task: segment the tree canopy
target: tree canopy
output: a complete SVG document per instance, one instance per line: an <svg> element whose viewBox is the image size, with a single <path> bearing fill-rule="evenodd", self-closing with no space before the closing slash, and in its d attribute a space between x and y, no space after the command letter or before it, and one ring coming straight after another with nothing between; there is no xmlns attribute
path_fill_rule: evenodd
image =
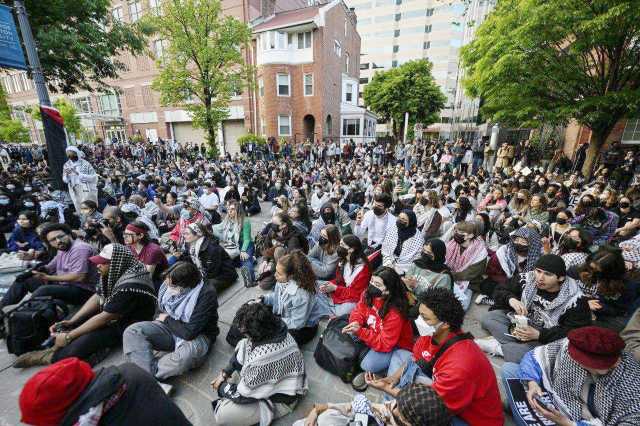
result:
<svg viewBox="0 0 640 426"><path fill-rule="evenodd" d="M158 38L165 41L167 45L157 59L161 73L155 78L152 87L160 93L161 105L180 107L185 109L191 113L194 126L205 129L210 150L217 156L216 134L221 123L229 114L228 106L234 93L241 91L251 79L251 69L245 62L243 49L250 41L251 31L246 24L230 16L223 16L220 0L176 0L162 3L162 13L147 18Z"/></svg>
<svg viewBox="0 0 640 426"><path fill-rule="evenodd" d="M147 29L142 25L124 23L111 18L111 0L25 0L25 4L36 43L41 64L48 87L51 91L61 93L74 93L80 90L92 91L97 87L104 86L106 80L116 78L127 67L118 59L118 55L128 51L134 54L140 54L145 50ZM0 0L0 3L13 7L13 0Z"/></svg>
<svg viewBox="0 0 640 426"><path fill-rule="evenodd" d="M425 59L406 62L398 67L385 71L375 73L372 79L365 88L363 96L366 106L378 115L380 119L386 121L393 119L395 135L401 134L404 123L404 113L409 112L410 123L422 123L425 127L440 120L438 115L445 105L446 98L432 77L432 64Z"/></svg>
<svg viewBox="0 0 640 426"><path fill-rule="evenodd" d="M465 88L469 95L483 98L482 113L493 121L515 126L549 123L567 123L571 118L593 130L593 139L588 151L583 171L588 176L591 172L595 159L619 119L637 114L640 108L640 12L637 0L502 0L477 30L475 40L462 49L463 65L466 71Z"/></svg>
<svg viewBox="0 0 640 426"><path fill-rule="evenodd" d="M30 137L29 130L18 120L12 119L10 108L7 102L6 95L4 88L0 84L0 141L5 141L15 143L17 142L26 143L30 141Z"/></svg>

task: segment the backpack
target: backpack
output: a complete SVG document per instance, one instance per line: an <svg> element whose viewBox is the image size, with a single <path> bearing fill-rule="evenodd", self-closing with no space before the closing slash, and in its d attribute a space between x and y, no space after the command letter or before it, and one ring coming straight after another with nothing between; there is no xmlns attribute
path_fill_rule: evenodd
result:
<svg viewBox="0 0 640 426"><path fill-rule="evenodd" d="M474 336L470 333L463 333L448 340L443 344L432 358L428 362L421 358L417 363L421 370L425 374L431 379L433 375L433 368L440 357L452 346L456 343L463 340L473 340Z"/></svg>
<svg viewBox="0 0 640 426"><path fill-rule="evenodd" d="M8 334L6 340L8 352L13 354L18 355L35 350L40 349L43 342L50 336L49 327L55 323L64 319L68 314L68 309L65 303L50 296L36 296L22 303L7 315L8 329Z"/></svg>
<svg viewBox="0 0 640 426"><path fill-rule="evenodd" d="M350 335L342 333L342 329L349 323L349 316L345 315L330 320L325 330L322 334L316 347L314 353L314 359L320 367L329 372L340 377L345 383L349 383L358 372L361 355L365 348L362 344L357 344Z"/></svg>

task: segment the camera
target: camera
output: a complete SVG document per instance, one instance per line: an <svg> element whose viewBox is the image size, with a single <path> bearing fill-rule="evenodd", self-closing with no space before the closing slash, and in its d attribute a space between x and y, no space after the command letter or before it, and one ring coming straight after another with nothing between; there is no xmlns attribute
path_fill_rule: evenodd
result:
<svg viewBox="0 0 640 426"><path fill-rule="evenodd" d="M39 263L34 267L23 272L15 276L15 281L24 281L34 276L34 271L37 272L41 272L45 273L47 272L45 263Z"/></svg>

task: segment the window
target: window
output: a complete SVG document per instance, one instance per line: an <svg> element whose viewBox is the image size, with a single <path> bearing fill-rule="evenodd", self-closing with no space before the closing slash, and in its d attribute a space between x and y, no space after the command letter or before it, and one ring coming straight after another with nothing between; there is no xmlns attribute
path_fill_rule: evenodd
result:
<svg viewBox="0 0 640 426"><path fill-rule="evenodd" d="M290 96L290 78L289 74L277 74L277 95L280 96Z"/></svg>
<svg viewBox="0 0 640 426"><path fill-rule="evenodd" d="M290 136L291 134L291 117L288 115L279 115L278 118L278 135L281 136Z"/></svg>
<svg viewBox="0 0 640 426"><path fill-rule="evenodd" d="M379 69L384 68L384 65L383 64L379 64L373 63L372 65L372 69Z"/></svg>
<svg viewBox="0 0 640 426"><path fill-rule="evenodd" d="M304 92L304 96L313 96L313 74L304 74L303 78Z"/></svg>
<svg viewBox="0 0 640 426"><path fill-rule="evenodd" d="M84 97L83 97L72 99L72 102L76 108L79 113L92 113L91 98L88 96Z"/></svg>
<svg viewBox="0 0 640 426"><path fill-rule="evenodd" d="M392 63L392 67L394 68L398 66L398 62L397 60L393 60Z"/></svg>
<svg viewBox="0 0 640 426"><path fill-rule="evenodd" d="M293 33L287 33L287 46L288 48L293 45Z"/></svg>
<svg viewBox="0 0 640 426"><path fill-rule="evenodd" d="M626 123L624 131L621 140L624 143L640 143L640 118L629 118Z"/></svg>
<svg viewBox="0 0 640 426"><path fill-rule="evenodd" d="M342 52L341 51L341 47L340 43L336 40L334 40L334 50L335 54L339 57L341 57Z"/></svg>
<svg viewBox="0 0 640 426"><path fill-rule="evenodd" d="M151 13L157 16L161 15L161 0L149 0L149 8Z"/></svg>
<svg viewBox="0 0 640 426"><path fill-rule="evenodd" d="M353 98L353 84L348 83L346 84L345 101L348 102L352 102Z"/></svg>
<svg viewBox="0 0 640 426"><path fill-rule="evenodd" d="M311 46L312 33L309 30L308 32L300 33L297 34L297 48L299 49L310 48Z"/></svg>
<svg viewBox="0 0 640 426"><path fill-rule="evenodd" d="M402 0L396 0L396 5L401 5L402 4Z"/></svg>
<svg viewBox="0 0 640 426"><path fill-rule="evenodd" d="M360 70L365 70L369 69L370 64L368 63L361 63L360 66Z"/></svg>
<svg viewBox="0 0 640 426"><path fill-rule="evenodd" d="M428 17L433 16L434 10L434 8L429 8L428 10L427 8L426 15Z"/></svg>
<svg viewBox="0 0 640 426"><path fill-rule="evenodd" d="M425 43L424 41L423 48L424 50L425 48L425 50L430 48L430 41L426 41Z"/></svg>
<svg viewBox="0 0 640 426"><path fill-rule="evenodd" d="M394 16L395 15L392 14L388 15L378 16L374 18L374 22L377 23L381 23L390 22L394 20Z"/></svg>
<svg viewBox="0 0 640 426"><path fill-rule="evenodd" d="M348 21L345 17L344 30L344 35L346 39L348 32Z"/></svg>
<svg viewBox="0 0 640 426"><path fill-rule="evenodd" d="M162 60L166 49L166 40L155 40L153 43L153 49L156 59L161 60Z"/></svg>
<svg viewBox="0 0 640 426"><path fill-rule="evenodd" d="M364 78L360 78L359 81L360 84L367 84L369 80L369 78L367 77L362 77Z"/></svg>
<svg viewBox="0 0 640 426"><path fill-rule="evenodd" d="M135 22L140 19L140 18L142 14L142 7L141 2L136 0L137 1L131 1L128 3L129 9L130 18L131 22Z"/></svg>
<svg viewBox="0 0 640 426"><path fill-rule="evenodd" d="M275 49L276 47L276 34L274 31L270 31L269 34L269 39L268 43L269 49Z"/></svg>
<svg viewBox="0 0 640 426"><path fill-rule="evenodd" d="M350 56L349 54L345 52L345 72L348 73L349 73L350 67Z"/></svg>
<svg viewBox="0 0 640 426"><path fill-rule="evenodd" d="M283 32L277 32L277 41L278 49L280 49L282 50L286 48L286 34Z"/></svg>
<svg viewBox="0 0 640 426"><path fill-rule="evenodd" d="M99 106L101 114L113 116L120 116L121 107L120 106L120 100L118 94L105 94L99 96Z"/></svg>
<svg viewBox="0 0 640 426"><path fill-rule="evenodd" d="M123 8L121 7L116 7L112 10L111 15L112 13L112 20L115 22L123 22Z"/></svg>
<svg viewBox="0 0 640 426"><path fill-rule="evenodd" d="M426 33L430 33L432 30L432 26L431 24L424 26L424 32Z"/></svg>
<svg viewBox="0 0 640 426"><path fill-rule="evenodd" d="M348 136L359 136L360 134L360 120L358 119L343 119L343 135Z"/></svg>
<svg viewBox="0 0 640 426"><path fill-rule="evenodd" d="M393 53L398 53L399 50L399 46L398 45L394 45L393 48Z"/></svg>
<svg viewBox="0 0 640 426"><path fill-rule="evenodd" d="M396 13L398 14L395 14L395 21L400 21L402 16L400 13Z"/></svg>
<svg viewBox="0 0 640 426"><path fill-rule="evenodd" d="M399 37L400 35L400 30L398 29L396 30L394 30L394 37Z"/></svg>
<svg viewBox="0 0 640 426"><path fill-rule="evenodd" d="M262 97L264 96L264 82L262 78L261 77L258 81L259 92L259 96Z"/></svg>
<svg viewBox="0 0 640 426"><path fill-rule="evenodd" d="M416 10L404 12L401 16L405 19L420 17L424 17L425 16L425 12L424 9L419 9L421 10Z"/></svg>

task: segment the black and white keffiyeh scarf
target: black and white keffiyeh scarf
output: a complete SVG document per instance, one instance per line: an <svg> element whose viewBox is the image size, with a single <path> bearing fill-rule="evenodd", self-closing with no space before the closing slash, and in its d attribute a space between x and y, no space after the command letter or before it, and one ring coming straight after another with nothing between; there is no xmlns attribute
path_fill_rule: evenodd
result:
<svg viewBox="0 0 640 426"><path fill-rule="evenodd" d="M514 247L513 238L520 237L526 239L529 247L524 270L518 272L522 273L532 271L535 267L536 262L542 253L542 248L540 236L535 230L527 227L523 227L518 229L511 234L511 241L507 244L502 246L497 250L496 255L501 267L509 279L517 271L518 257Z"/></svg>
<svg viewBox="0 0 640 426"><path fill-rule="evenodd" d="M149 274L144 265L134 257L130 250L123 245L119 244L113 244L113 251L107 276L101 276L96 289L102 305L106 304L117 292L128 290L120 288L126 284L134 284L138 287L135 291L149 296L156 299L152 282Z"/></svg>
<svg viewBox="0 0 640 426"><path fill-rule="evenodd" d="M575 306L577 302L583 294L575 280L566 276L557 297L549 303L540 319L544 324L544 328L549 328L557 325L561 316L569 309ZM520 283L523 289L521 299L530 315L536 315L531 308L538 290L535 280L535 272L531 271L520 275Z"/></svg>
<svg viewBox="0 0 640 426"><path fill-rule="evenodd" d="M591 413L595 417L591 419L583 419L583 408L584 404L581 397L583 387L590 373L580 366L568 353L569 340L565 338L534 349L534 357L542 372L542 384L546 390L550 392L557 407L572 420L576 422L581 421L590 425L640 425L640 398L636 397L640 386L640 364L627 352L622 352L620 364L606 375L592 377L595 388L594 402L597 413Z"/></svg>

